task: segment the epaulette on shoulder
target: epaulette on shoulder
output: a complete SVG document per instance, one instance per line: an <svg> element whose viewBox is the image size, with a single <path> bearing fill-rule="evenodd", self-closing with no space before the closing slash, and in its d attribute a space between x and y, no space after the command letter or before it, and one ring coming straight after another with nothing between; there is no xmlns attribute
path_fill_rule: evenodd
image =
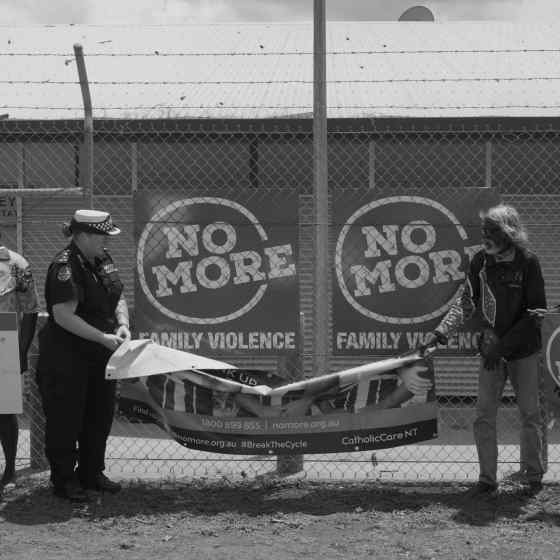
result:
<svg viewBox="0 0 560 560"><path fill-rule="evenodd" d="M70 250L68 249L64 249L66 250L61 251L55 258L54 262L59 263L66 264L69 262L70 254Z"/></svg>

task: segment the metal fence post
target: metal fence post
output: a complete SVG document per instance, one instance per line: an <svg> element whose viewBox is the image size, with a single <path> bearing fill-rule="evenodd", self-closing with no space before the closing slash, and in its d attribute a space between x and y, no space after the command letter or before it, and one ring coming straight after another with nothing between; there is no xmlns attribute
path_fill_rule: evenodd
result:
<svg viewBox="0 0 560 560"><path fill-rule="evenodd" d="M314 270L314 318L313 322L314 344L313 376L329 373L329 298L328 289L329 275L328 254L329 250L328 205L327 131L326 53L326 17L325 0L314 0L314 106L313 129L313 182L315 233L314 240L315 253Z"/></svg>
<svg viewBox="0 0 560 560"><path fill-rule="evenodd" d="M80 161L80 184L84 186L89 196L89 206L93 209L93 122L92 105L87 74L83 52L83 47L79 44L75 44L74 48L81 90L84 108L84 131L83 160Z"/></svg>

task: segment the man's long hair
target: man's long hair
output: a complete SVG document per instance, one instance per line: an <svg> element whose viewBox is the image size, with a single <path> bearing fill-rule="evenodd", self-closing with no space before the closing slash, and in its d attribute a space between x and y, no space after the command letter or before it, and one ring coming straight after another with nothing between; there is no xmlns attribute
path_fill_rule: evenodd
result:
<svg viewBox="0 0 560 560"><path fill-rule="evenodd" d="M501 204L491 208L482 215L483 219L498 227L513 245L519 248L526 249L528 244L528 234L520 219L518 212L514 207L507 205Z"/></svg>

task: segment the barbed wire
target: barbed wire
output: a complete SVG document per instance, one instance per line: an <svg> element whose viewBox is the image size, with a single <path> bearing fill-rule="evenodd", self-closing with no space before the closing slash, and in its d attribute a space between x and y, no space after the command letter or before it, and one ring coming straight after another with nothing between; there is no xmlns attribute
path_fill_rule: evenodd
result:
<svg viewBox="0 0 560 560"><path fill-rule="evenodd" d="M196 57L219 56L312 56L314 51L265 51L264 46L260 45L261 51L219 51L213 52L203 51L181 52L162 52L157 50L150 52L126 52L104 53L100 52L86 53L86 57L173 57ZM560 53L560 48L522 49L435 49L361 50L328 51L324 54L337 56L350 55L383 54L475 54L501 54L516 53L520 54L539 53ZM61 57L74 59L74 53L40 52L0 52L0 56L15 57Z"/></svg>
<svg viewBox="0 0 560 560"><path fill-rule="evenodd" d="M502 105L329 105L328 109L423 109L427 110L434 109L451 109L455 110L460 109L555 109L560 108L560 104L544 104L540 105L524 104L504 104ZM149 106L98 106L94 109L101 110L142 110L165 109L218 109L222 110L229 109L242 110L271 109L284 109L313 110L311 105L262 106L258 105L237 106L233 105L158 105ZM0 105L0 109L31 110L65 110L70 111L83 110L83 106L26 106Z"/></svg>
<svg viewBox="0 0 560 560"><path fill-rule="evenodd" d="M363 79L327 80L326 84L360 84L415 83L478 82L553 81L560 80L560 76L511 76L495 77L462 77L440 78L411 78L377 79L367 80ZM313 84L313 80L183 80L173 80L161 81L139 80L121 81L111 80L107 81L100 80L96 81L88 81L89 85L112 85L116 86L125 85L231 85L261 85L284 84ZM79 85L80 81L74 80L0 80L1 85Z"/></svg>

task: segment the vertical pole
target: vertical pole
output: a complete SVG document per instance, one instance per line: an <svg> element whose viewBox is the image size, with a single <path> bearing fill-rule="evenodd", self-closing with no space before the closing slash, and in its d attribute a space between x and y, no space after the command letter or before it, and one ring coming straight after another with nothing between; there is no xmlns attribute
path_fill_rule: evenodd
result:
<svg viewBox="0 0 560 560"><path fill-rule="evenodd" d="M80 85L84 109L84 128L83 161L80 166L81 180L83 185L89 196L89 207L93 209L93 122L92 105L87 74L83 52L83 47L79 44L74 44L74 50L77 66Z"/></svg>
<svg viewBox="0 0 560 560"><path fill-rule="evenodd" d="M314 36L313 59L314 76L313 129L313 207L315 259L314 264L314 289L313 314L314 327L312 375L317 376L328 372L328 332L329 309L328 292L328 207L327 142L326 69L326 17L325 0L314 0ZM288 475L303 471L303 454L287 457L279 457L277 463L278 474ZM287 366L285 357L282 364L285 374L299 376L303 367L303 353L304 316L300 313L300 325L299 358Z"/></svg>
<svg viewBox="0 0 560 560"><path fill-rule="evenodd" d="M22 214L23 208L22 196L16 196L17 226L16 232L17 242L17 252L23 255L23 218ZM18 172L17 183L18 188L22 189L25 185L25 171L24 148L24 143L16 143Z"/></svg>
<svg viewBox="0 0 560 560"><path fill-rule="evenodd" d="M328 290L329 276L328 253L329 244L328 217L328 179L327 156L327 102L326 79L326 13L325 0L314 0L314 94L313 117L313 182L315 233L314 306L314 343L313 376L329 373L329 342L328 338L329 328L329 311Z"/></svg>
<svg viewBox="0 0 560 560"><path fill-rule="evenodd" d="M376 144L374 139L370 139L368 144L369 168L369 187L370 191L375 190L375 183L376 161Z"/></svg>
<svg viewBox="0 0 560 560"><path fill-rule="evenodd" d="M132 142L131 145L131 190L132 194L135 194L138 188L138 149L137 142Z"/></svg>
<svg viewBox="0 0 560 560"><path fill-rule="evenodd" d="M485 144L485 188L492 188L492 163L493 165L492 157L493 153L492 152L492 143L489 139Z"/></svg>

